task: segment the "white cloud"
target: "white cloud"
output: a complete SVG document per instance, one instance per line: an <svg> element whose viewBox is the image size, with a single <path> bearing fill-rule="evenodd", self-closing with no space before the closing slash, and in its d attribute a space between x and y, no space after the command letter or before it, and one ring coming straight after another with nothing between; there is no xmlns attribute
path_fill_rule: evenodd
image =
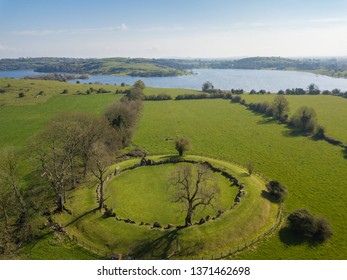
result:
<svg viewBox="0 0 347 280"><path fill-rule="evenodd" d="M115 28L118 30L123 30L124 31L129 29L127 25L124 23L123 23Z"/></svg>

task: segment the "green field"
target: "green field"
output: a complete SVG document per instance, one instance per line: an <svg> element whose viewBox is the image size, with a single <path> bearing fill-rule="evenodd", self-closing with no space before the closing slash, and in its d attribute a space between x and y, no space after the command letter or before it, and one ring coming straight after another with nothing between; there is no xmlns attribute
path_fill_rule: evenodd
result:
<svg viewBox="0 0 347 280"><path fill-rule="evenodd" d="M318 119L318 123L322 125L326 130L326 134L347 144L347 123L342 120L347 120L347 99L328 95L311 96L309 95L300 95L296 96L290 95L285 95L285 96L289 103L290 109L289 115L294 114L297 109L302 106L306 106L314 108L317 114ZM270 103L272 102L275 96L273 95L252 95L246 94L242 96L246 101L248 103L252 103L262 102L266 101Z"/></svg>
<svg viewBox="0 0 347 280"><path fill-rule="evenodd" d="M327 217L333 229L334 235L326 243L315 246L292 238L285 230L281 230L252 248L232 257L243 259L347 259L346 225L347 213L347 195L343 178L347 165L342 148L333 146L324 141L316 141L308 137L293 135L290 129L276 121L250 111L238 104L233 104L226 100L188 100L186 101L151 101L145 102L144 110L133 141L135 146L139 146L153 154L175 154L173 140L178 136L186 136L191 140L192 148L189 154L206 156L231 162L235 161L243 164L253 161L257 170L272 179L278 180L288 187L289 195L284 203L287 214L298 208L307 208L315 214ZM44 91L52 94L43 102L16 100L17 89L11 97L12 101L2 100L6 104L0 108L0 147L10 143L22 146L28 138L43 127L55 113L63 111L86 111L100 114L104 108L119 96L112 93L106 94L76 95L71 92L84 89L85 85L77 85L55 82L26 81L30 92ZM135 249L134 240L140 241L144 239L153 240L161 235L150 235L148 230L143 228L131 234L126 223L117 228L118 236L112 229L112 220L100 218L100 213L93 213L78 224L81 228L69 229L79 234L83 231L85 240L101 247L105 245L125 253ZM319 123L326 127L326 134L347 143L347 135L345 122L347 109L347 100L331 96L286 96L290 104L292 114L301 105L311 106L316 110ZM95 182L78 189L78 193L71 193L72 201L79 200L78 209L71 205L73 212L79 213L91 211L90 205L95 205ZM39 251L46 247L60 255L64 248L44 239L42 247L37 245L38 250L33 253L33 258L48 258ZM247 102L271 101L274 97L270 95L243 95ZM175 95L185 90L153 89L147 88L145 94L157 94L163 92ZM83 258L78 251L66 249L66 254L72 258ZM18 83L18 88L24 88L23 81L11 80L13 86ZM70 86L68 95L59 95L60 91ZM7 85L8 80L0 79L0 87ZM103 238L112 234L113 238L111 243ZM68 217L63 214L60 218L67 222ZM220 244L224 249L228 244ZM128 236L124 240L119 236ZM223 236L224 241L229 236Z"/></svg>
<svg viewBox="0 0 347 280"><path fill-rule="evenodd" d="M118 216L126 218L129 217L138 222L143 221L152 224L157 221L164 225L171 224L180 225L184 224L184 213L182 208L172 201L174 193L173 187L169 185L169 177L176 167L183 164L167 164L151 167L143 167L135 170L122 173L116 180L112 180L107 186L105 196L109 197L107 201L108 206L114 208ZM214 205L199 209L194 213L194 222L198 222L200 218L215 214L218 209L225 211L229 209L233 204L234 199L237 193L237 189L230 187L230 181L219 175L212 175L211 180L217 184L219 193Z"/></svg>

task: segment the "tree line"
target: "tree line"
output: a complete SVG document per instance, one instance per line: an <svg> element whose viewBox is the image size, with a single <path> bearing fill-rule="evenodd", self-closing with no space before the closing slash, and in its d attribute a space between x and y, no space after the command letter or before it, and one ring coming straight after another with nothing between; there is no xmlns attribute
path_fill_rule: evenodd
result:
<svg viewBox="0 0 347 280"><path fill-rule="evenodd" d="M54 116L44 129L30 139L25 147L21 149L9 146L0 150L0 253L8 256L24 242L34 237L38 233L37 221L42 213L51 213L50 209L54 208L54 212L70 211L67 206L68 197L67 192L75 188L91 174L99 181L99 209L104 207L103 185L105 181L106 170L119 153L121 149L130 144L133 135L142 110L143 90L145 86L142 81L137 81L128 93L119 100L110 105L100 117L90 113L74 112L65 112ZM24 178L24 172L21 168L22 162L28 158L35 170L29 177Z"/></svg>

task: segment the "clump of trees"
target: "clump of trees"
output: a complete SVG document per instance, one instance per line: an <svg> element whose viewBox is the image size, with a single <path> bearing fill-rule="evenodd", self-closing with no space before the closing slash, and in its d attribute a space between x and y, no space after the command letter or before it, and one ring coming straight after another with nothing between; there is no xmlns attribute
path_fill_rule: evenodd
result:
<svg viewBox="0 0 347 280"><path fill-rule="evenodd" d="M95 143L101 142L108 147L110 154L114 153L119 147L119 140L118 136L109 126L105 119L90 115L86 113L64 113L53 118L46 128L34 138L32 145L35 155L41 167L42 176L51 184L54 194L58 212L66 210L65 204L67 199L66 192L70 189L76 187L78 181L85 177L90 165L93 153L92 148Z"/></svg>
<svg viewBox="0 0 347 280"><path fill-rule="evenodd" d="M35 212L43 209L47 204L47 193L43 187L39 185L25 185L23 178L23 171L21 167L21 162L26 155L24 151L20 150L12 146L6 146L0 150L0 255L5 258L9 259L15 251L21 244L35 235L38 229L33 224L36 219Z"/></svg>
<svg viewBox="0 0 347 280"><path fill-rule="evenodd" d="M274 199L276 201L280 203L283 202L288 193L285 186L280 183L280 182L274 180L269 182L266 185L266 187L269 193Z"/></svg>
<svg viewBox="0 0 347 280"><path fill-rule="evenodd" d="M114 103L105 111L105 116L108 121L109 125L114 129L121 140L122 146L128 146L130 143L143 107L143 103L142 101L144 98L143 89L144 85L142 81L140 82L136 82L133 87L121 100Z"/></svg>
<svg viewBox="0 0 347 280"><path fill-rule="evenodd" d="M316 216L311 213L305 209L299 209L290 214L287 219L290 229L300 235L304 237L309 238L315 241L322 242L329 238L334 234L329 223L327 219L323 217Z"/></svg>
<svg viewBox="0 0 347 280"><path fill-rule="evenodd" d="M192 218L195 210L199 207L210 205L216 197L218 193L217 185L212 182L213 181L211 175L209 168L206 165L200 164L194 168L190 165L186 165L178 166L175 170L171 175L171 185L175 188L174 197L173 201L184 205L186 212L185 223L185 227L192 226Z"/></svg>
<svg viewBox="0 0 347 280"><path fill-rule="evenodd" d="M290 121L290 123L294 126L298 128L304 133L313 133L317 125L317 116L315 110L306 106L301 106L292 117Z"/></svg>
<svg viewBox="0 0 347 280"><path fill-rule="evenodd" d="M204 82L206 83L203 83L202 87L202 91L205 92L209 92L213 91L214 87L212 83L208 81Z"/></svg>
<svg viewBox="0 0 347 280"><path fill-rule="evenodd" d="M190 141L189 139L185 137L181 137L181 138L176 139L175 144L175 148L177 151L179 155L179 156L183 156L186 151L190 150L191 146Z"/></svg>

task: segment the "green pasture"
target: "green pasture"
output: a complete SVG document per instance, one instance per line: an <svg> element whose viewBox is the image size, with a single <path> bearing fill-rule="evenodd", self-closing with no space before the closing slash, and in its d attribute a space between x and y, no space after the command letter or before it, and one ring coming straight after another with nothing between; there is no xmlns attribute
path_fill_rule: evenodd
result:
<svg viewBox="0 0 347 280"><path fill-rule="evenodd" d="M270 178L278 180L288 187L289 195L284 203L287 213L299 208L306 208L318 215L326 216L331 223L334 233L333 237L324 244L315 246L302 242L292 244L290 237L286 231L280 235L275 235L258 250L249 252L244 258L250 258L253 254L260 259L346 259L347 243L345 239L347 228L345 222L347 218L347 195L343 178L347 165L342 148L330 145L324 141L316 141L310 138L293 134L291 129L273 120L249 111L243 106L231 103L225 100L189 100L181 101L145 102L145 110L134 139L135 143L153 154L158 153L174 153L174 139L179 136L186 136L191 140L192 146L190 153L204 155L229 161L237 161L245 164L250 161L254 162L256 169Z"/></svg>
<svg viewBox="0 0 347 280"><path fill-rule="evenodd" d="M170 185L169 179L174 170L186 163L178 164L167 164L155 166L146 166L122 173L108 184L105 190L105 195L107 198L107 206L113 208L119 217L130 218L138 222L148 222L152 224L157 221L164 226L171 224L180 225L184 224L185 212L183 206L173 202L175 190L175 187ZM237 187L231 187L231 182L224 177L211 172L208 184L217 184L218 192L212 206L198 208L194 215L193 222L198 222L202 217L206 217L207 215L214 216L218 210L227 211L233 205L237 192Z"/></svg>
<svg viewBox="0 0 347 280"><path fill-rule="evenodd" d="M324 141L316 141L309 137L297 135L290 129L274 120L248 110L243 106L231 103L227 100L195 100L173 101L146 101L140 122L133 140L134 146L140 146L152 155L175 154L174 141L178 136L186 136L191 140L192 148L188 154L200 155L229 162L235 161L243 164L252 161L259 172L286 185L289 193L284 205L288 214L299 208L306 208L315 214L327 217L333 229L334 235L323 244L313 245L295 238L284 229L251 248L234 257L242 259L347 259L347 243L345 238L347 231L347 193L345 189L344 176L347 166L347 160L342 148L331 145ZM0 88L11 82L11 87L25 88L24 81L30 92L44 91L50 94L48 99L41 103L27 103L15 97L17 90L13 90L13 100L0 107L0 147L8 144L23 145L30 136L42 129L54 114L65 111L85 111L99 114L120 95L108 94L76 95L72 93L85 86L65 83L44 81L29 81L0 79ZM95 198L95 182L93 180L88 184L71 193L71 202L78 201L69 205L76 216L91 211L89 215L66 227L70 231L79 235L81 239L106 248L118 250L122 253L132 252L139 248L139 244L149 247L143 240L160 242L161 231L150 231L144 227L140 227L134 232L129 229L132 225L118 222L115 230L113 219L103 219L98 211L93 210L97 205ZM346 143L347 137L345 124L347 100L331 96L287 96L292 113L301 105L311 106L316 110L319 123L325 126L327 134ZM231 244L226 241L230 236L223 231L222 220L213 222L221 227L210 227L205 232L204 227L194 227L186 231L199 231L202 235L211 233L224 236L221 246L226 248ZM247 102L273 101L274 95L243 95ZM185 90L169 89L154 89L146 88L146 94L158 94L162 92L174 95L181 94ZM65 223L71 222L71 217L65 214L57 217ZM74 87L65 96L58 93L68 86ZM68 256L79 259L80 255L73 250L69 250ZM184 238L180 238L182 245L195 235L186 234ZM49 246L53 250L61 251L63 247ZM41 248L34 255L39 258ZM106 88L106 85L94 85L95 89L99 86ZM112 239L106 237L112 235Z"/></svg>
<svg viewBox="0 0 347 280"><path fill-rule="evenodd" d="M306 106L314 108L317 114L318 119L318 123L322 125L326 130L326 134L347 144L347 123L343 120L347 120L347 99L339 97L327 95L320 95L316 96L308 95L300 95L296 96L292 95L284 95L289 102L290 110L289 115L294 114L298 108L302 106ZM255 103L267 101L267 102L271 103L275 97L274 95L253 95L245 94L241 96L246 100L247 103Z"/></svg>

